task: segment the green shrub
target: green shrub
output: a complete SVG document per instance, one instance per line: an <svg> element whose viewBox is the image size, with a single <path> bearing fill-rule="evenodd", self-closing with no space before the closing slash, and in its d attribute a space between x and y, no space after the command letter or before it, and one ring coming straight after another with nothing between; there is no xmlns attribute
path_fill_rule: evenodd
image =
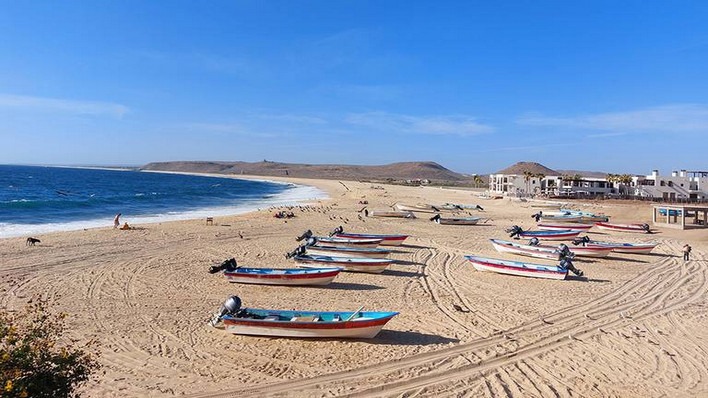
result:
<svg viewBox="0 0 708 398"><path fill-rule="evenodd" d="M100 368L96 358L95 342L91 341L79 347L75 341L65 341L62 337L64 332L66 313L54 314L47 311L47 300L33 299L22 312L15 313L0 309L0 397L26 397L30 398L53 397L77 397L76 388L88 380L92 372Z"/></svg>

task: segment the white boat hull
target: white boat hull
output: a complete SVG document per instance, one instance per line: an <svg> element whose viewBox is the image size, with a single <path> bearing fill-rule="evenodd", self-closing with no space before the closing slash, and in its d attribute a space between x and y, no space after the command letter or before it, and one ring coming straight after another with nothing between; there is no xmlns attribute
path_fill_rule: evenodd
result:
<svg viewBox="0 0 708 398"><path fill-rule="evenodd" d="M548 250L528 249L497 243L492 240L492 245L498 252L503 253L507 253L526 256L536 258L552 260L558 261L561 258L558 252Z"/></svg>
<svg viewBox="0 0 708 398"><path fill-rule="evenodd" d="M359 258L363 257L368 258L386 258L390 252L389 250L373 251L359 250L361 251L341 251L326 249L322 249L317 246L310 246L306 248L306 253L309 255L334 256L341 257Z"/></svg>
<svg viewBox="0 0 708 398"><path fill-rule="evenodd" d="M467 257L469 261L473 263L474 268L479 271L483 271L492 272L509 275L529 277L547 279L562 280L567 277L567 270L564 272L552 271L551 268L558 268L556 267L548 267L540 265L529 264L528 266L513 266L510 264L523 264L523 263L489 259L490 260L497 263L488 263L484 261L476 260Z"/></svg>
<svg viewBox="0 0 708 398"><path fill-rule="evenodd" d="M332 282L337 275L324 277L301 279L293 279L295 278L287 279L257 279L240 276L233 276L227 275L226 277L229 282L236 283L249 284L272 285L297 286L312 285L326 285Z"/></svg>

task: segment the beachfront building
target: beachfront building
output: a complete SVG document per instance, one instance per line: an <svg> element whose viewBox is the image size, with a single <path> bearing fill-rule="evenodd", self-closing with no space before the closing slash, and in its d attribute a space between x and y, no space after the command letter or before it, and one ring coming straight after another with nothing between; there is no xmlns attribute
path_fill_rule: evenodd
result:
<svg viewBox="0 0 708 398"><path fill-rule="evenodd" d="M577 175L562 175L558 176L547 176L542 183L544 187L542 192L550 196L569 196L576 197L589 196L593 197L598 196L609 196L618 193L613 183L609 182L604 178L594 177L589 177Z"/></svg>
<svg viewBox="0 0 708 398"><path fill-rule="evenodd" d="M520 162L505 169L490 175L489 188L492 193L516 196L526 196L537 194L552 196L583 197L607 196L618 193L618 189L604 177L593 177L576 174L570 175L558 172L536 163L526 162Z"/></svg>
<svg viewBox="0 0 708 398"><path fill-rule="evenodd" d="M670 176L661 176L658 170L653 170L651 174L646 176L617 175L593 176L558 172L536 163L520 162L489 176L489 189L491 193L515 196L527 196L539 194L556 197L611 197L616 196L642 198L672 202L687 202L708 201L708 171L691 171L687 170L673 171Z"/></svg>
<svg viewBox="0 0 708 398"><path fill-rule="evenodd" d="M691 171L685 170L673 171L670 176L661 176L658 170L653 170L651 174L646 176L634 177L630 187L631 191L631 195L645 198L662 199L668 201L703 201L708 200L708 171Z"/></svg>

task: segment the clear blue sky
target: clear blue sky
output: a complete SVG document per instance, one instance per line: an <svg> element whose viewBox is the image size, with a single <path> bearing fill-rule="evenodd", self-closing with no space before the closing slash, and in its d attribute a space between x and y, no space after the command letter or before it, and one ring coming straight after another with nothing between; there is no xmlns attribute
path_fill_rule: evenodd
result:
<svg viewBox="0 0 708 398"><path fill-rule="evenodd" d="M56 164L139 165L153 161L182 160L264 160L313 163L384 164L399 161L432 160L460 173L491 173L518 161L536 161L552 168L647 174L656 167L666 174L674 169L708 169L708 1L442 1L10 1L0 0L0 164Z"/></svg>

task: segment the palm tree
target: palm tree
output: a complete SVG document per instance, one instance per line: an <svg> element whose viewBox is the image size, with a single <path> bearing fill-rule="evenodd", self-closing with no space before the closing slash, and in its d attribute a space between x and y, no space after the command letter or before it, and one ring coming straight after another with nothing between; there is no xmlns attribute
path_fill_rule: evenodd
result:
<svg viewBox="0 0 708 398"><path fill-rule="evenodd" d="M618 182L626 187L630 185L632 183L633 179L632 175L627 174L623 174L618 176ZM629 195L629 189L625 189L627 195Z"/></svg>
<svg viewBox="0 0 708 398"><path fill-rule="evenodd" d="M528 194L530 190L530 179L534 177L534 173L531 172L527 170L523 172L524 178L524 180L526 184L526 194Z"/></svg>
<svg viewBox="0 0 708 398"><path fill-rule="evenodd" d="M618 193L621 194L621 190L619 186L619 180L620 175L616 174L611 174L611 173L606 175L606 181L614 185L615 184L617 184L618 186Z"/></svg>
<svg viewBox="0 0 708 398"><path fill-rule="evenodd" d="M543 189L542 188L542 184L541 181L547 176L543 173L539 172L539 173L534 174L534 178L535 177L539 179L539 190Z"/></svg>
<svg viewBox="0 0 708 398"><path fill-rule="evenodd" d="M478 175L474 175L473 179L475 186L475 188L477 188L484 183L484 180Z"/></svg>

